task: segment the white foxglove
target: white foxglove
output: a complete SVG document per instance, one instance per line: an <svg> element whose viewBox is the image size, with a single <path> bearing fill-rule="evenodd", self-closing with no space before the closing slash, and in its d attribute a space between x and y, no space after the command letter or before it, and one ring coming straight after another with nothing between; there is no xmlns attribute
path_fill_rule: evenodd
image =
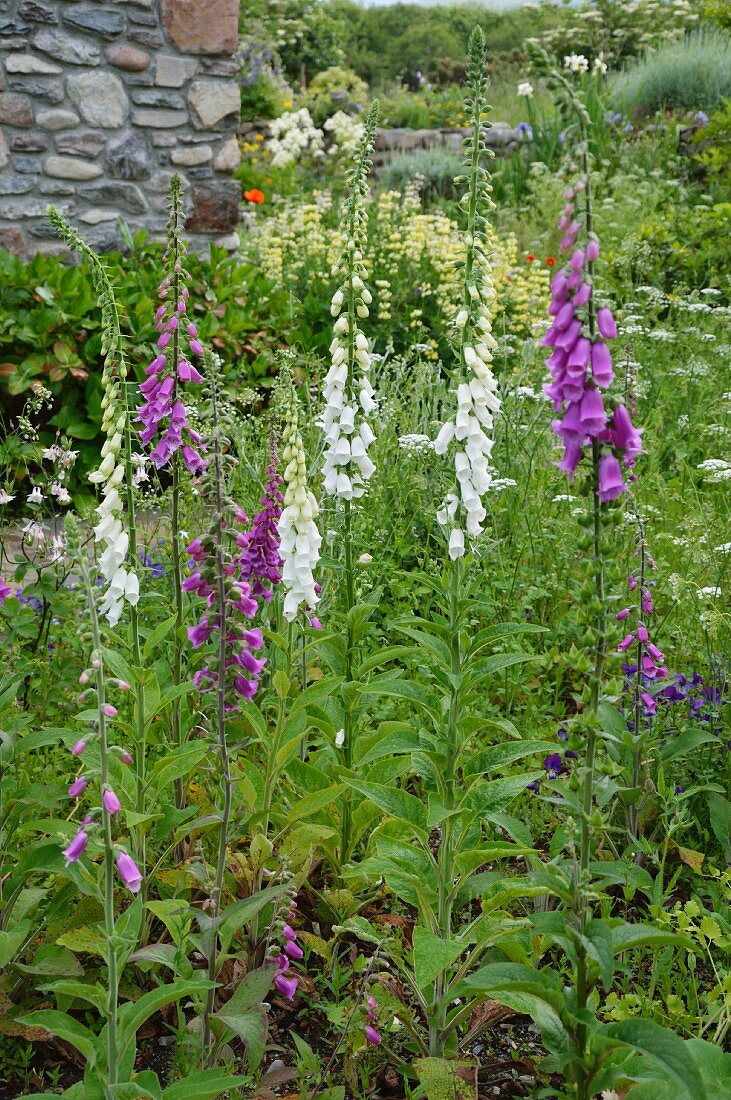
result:
<svg viewBox="0 0 731 1100"><path fill-rule="evenodd" d="M368 341L358 324L359 319L368 317L372 297L364 282L368 276L362 256L366 241L367 215L364 202L375 136L376 113L372 110L369 114L357 149L354 168L349 178L350 192L344 207L341 226L345 242L344 251L334 269L334 274L342 276L343 281L334 294L331 303L331 315L336 317L330 349L331 363L323 388L324 408L319 421L325 436L323 471L325 493L348 502L362 497L375 466L367 451L376 437L367 418L377 407L373 388L369 378L371 359Z"/></svg>
<svg viewBox="0 0 731 1100"><path fill-rule="evenodd" d="M474 539L480 535L486 514L483 498L493 482L493 471L490 464L494 418L501 408L497 383L491 369L492 353L497 345L491 330L492 309L495 297L487 251L492 240L486 214L493 205L488 174L480 162L487 153L483 129L487 82L483 67L471 65L468 80L471 96L468 103L472 113L472 133L465 168L469 175L469 190L462 202L469 212L465 243L463 304L455 319L455 331L459 344L459 364L456 373L456 410L442 426L434 442L434 450L439 455L452 455L456 484L437 513L437 521L448 530L448 555L453 560L464 557L467 538Z"/></svg>
<svg viewBox="0 0 731 1100"><path fill-rule="evenodd" d="M319 511L317 501L307 485L306 457L299 428L298 401L290 380L283 396L284 427L282 431L283 493L283 508L277 526L280 542L279 550L282 561L282 583L285 589L284 615L290 621L294 620L300 607L314 608L319 599L313 572L318 562L321 538L316 521ZM282 384L287 385L286 375Z"/></svg>

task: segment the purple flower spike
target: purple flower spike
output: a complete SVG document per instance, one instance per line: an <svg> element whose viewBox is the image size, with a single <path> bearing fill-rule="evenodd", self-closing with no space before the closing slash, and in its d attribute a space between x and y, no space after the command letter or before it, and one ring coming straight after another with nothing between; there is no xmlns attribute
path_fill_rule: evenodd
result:
<svg viewBox="0 0 731 1100"><path fill-rule="evenodd" d="M71 756L76 757L82 755L85 750L86 746L86 741L82 738L77 741L74 745L71 751Z"/></svg>
<svg viewBox="0 0 731 1100"><path fill-rule="evenodd" d="M370 1023L365 1028L365 1034L367 1042L372 1045L380 1045L382 1041L380 1034Z"/></svg>
<svg viewBox="0 0 731 1100"><path fill-rule="evenodd" d="M298 960L303 958L304 953L301 947L293 941L288 940L284 947L285 952L290 958Z"/></svg>
<svg viewBox="0 0 731 1100"><path fill-rule="evenodd" d="M597 316L598 327L601 334L605 339L612 339L617 337L617 326L611 310L605 307L599 310Z"/></svg>

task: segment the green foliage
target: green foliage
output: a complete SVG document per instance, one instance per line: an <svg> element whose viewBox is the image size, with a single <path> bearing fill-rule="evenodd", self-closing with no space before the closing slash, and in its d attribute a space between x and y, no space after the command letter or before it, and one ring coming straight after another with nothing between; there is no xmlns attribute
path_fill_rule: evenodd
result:
<svg viewBox="0 0 731 1100"><path fill-rule="evenodd" d="M584 0L577 4L564 4L558 24L540 37L560 66L567 55L582 54L591 60L599 56L612 65L618 65L641 54L645 50L658 46L663 50L666 42L680 39L689 30L697 26L700 15L693 4L674 0ZM552 6L550 0L540 0L543 8Z"/></svg>
<svg viewBox="0 0 731 1100"><path fill-rule="evenodd" d="M621 110L633 107L646 111L681 109L710 111L719 108L723 102L731 97L731 39L728 34L716 28L704 27L680 40L669 42L658 46L626 69L617 79L612 88L612 99Z"/></svg>
<svg viewBox="0 0 731 1100"><path fill-rule="evenodd" d="M324 121L338 111L354 114L363 111L369 96L367 84L352 70L341 66L334 66L320 72L310 81L307 91L307 105L316 125L321 126Z"/></svg>
<svg viewBox="0 0 731 1100"><path fill-rule="evenodd" d="M461 170L461 158L456 154L440 148L431 149L398 155L390 160L381 174L381 182L384 188L403 192L409 184L415 183L424 204L428 205L441 199L453 199L457 197L457 191L454 180Z"/></svg>

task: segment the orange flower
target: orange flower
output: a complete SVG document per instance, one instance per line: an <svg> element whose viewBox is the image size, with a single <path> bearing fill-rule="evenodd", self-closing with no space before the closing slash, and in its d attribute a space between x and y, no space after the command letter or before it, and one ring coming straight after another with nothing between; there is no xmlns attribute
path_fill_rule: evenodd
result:
<svg viewBox="0 0 731 1100"><path fill-rule="evenodd" d="M254 188L243 192L244 199L255 204L263 204L265 200L265 196L263 192L256 188Z"/></svg>

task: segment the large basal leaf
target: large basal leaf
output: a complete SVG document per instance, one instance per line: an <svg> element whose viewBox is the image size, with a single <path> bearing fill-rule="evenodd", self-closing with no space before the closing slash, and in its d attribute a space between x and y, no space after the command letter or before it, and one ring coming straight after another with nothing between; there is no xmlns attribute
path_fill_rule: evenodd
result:
<svg viewBox="0 0 731 1100"><path fill-rule="evenodd" d="M708 1096L699 1069L688 1051L685 1043L672 1032L651 1021L638 1019L623 1021L610 1025L604 1030L608 1036L646 1055L661 1070L661 1076L670 1077L674 1083L676 1100L680 1100L680 1096L689 1100L717 1100L716 1095Z"/></svg>
<svg viewBox="0 0 731 1100"><path fill-rule="evenodd" d="M450 1060L436 1057L420 1058L413 1064L427 1100L477 1100L477 1060Z"/></svg>
<svg viewBox="0 0 731 1100"><path fill-rule="evenodd" d="M135 1002L125 1004L120 1011L119 1041L118 1045L120 1057L135 1039L138 1029L154 1014L167 1005L190 996L200 996L214 986L209 981L195 981L179 982L159 987L146 993Z"/></svg>
<svg viewBox="0 0 731 1100"><path fill-rule="evenodd" d="M233 1090L251 1083L244 1077L227 1075L223 1070L216 1068L187 1075L183 1080L167 1087L162 1094L162 1100L212 1100L225 1095L228 1090Z"/></svg>
<svg viewBox="0 0 731 1100"><path fill-rule="evenodd" d="M85 1059L89 1068L93 1068L97 1059L97 1039L93 1032L78 1021L64 1013L54 1010L41 1010L18 1018L18 1022L33 1027L39 1027L68 1042L78 1050Z"/></svg>
<svg viewBox="0 0 731 1100"><path fill-rule="evenodd" d="M278 969L270 965L257 969L246 974L227 1003L221 1007L215 1015L243 1041L247 1050L249 1072L254 1072L262 1060L267 1038L267 1015L262 1003L271 988Z"/></svg>
<svg viewBox="0 0 731 1100"><path fill-rule="evenodd" d="M420 800L400 789L379 784L365 782L352 779L346 781L356 790L370 800L388 815L410 825L416 830L423 834L426 830L426 808Z"/></svg>
<svg viewBox="0 0 731 1100"><path fill-rule="evenodd" d="M413 958L414 968L417 984L423 990L429 985L455 961L464 951L468 945L460 941L446 940L417 925L413 933Z"/></svg>

